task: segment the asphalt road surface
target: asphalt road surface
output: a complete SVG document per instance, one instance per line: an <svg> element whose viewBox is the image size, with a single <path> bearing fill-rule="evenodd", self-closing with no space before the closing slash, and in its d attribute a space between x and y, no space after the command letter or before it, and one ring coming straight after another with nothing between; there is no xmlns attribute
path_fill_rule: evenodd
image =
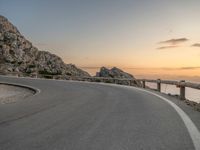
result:
<svg viewBox="0 0 200 150"><path fill-rule="evenodd" d="M195 146L183 121L173 107L160 98L148 93L135 89L129 89L118 86L111 86L103 84L65 81L24 79L0 77L0 82L5 82L22 84L35 87L42 91L35 95L11 104L0 104L0 150L88 150L174 150L194 150Z"/></svg>

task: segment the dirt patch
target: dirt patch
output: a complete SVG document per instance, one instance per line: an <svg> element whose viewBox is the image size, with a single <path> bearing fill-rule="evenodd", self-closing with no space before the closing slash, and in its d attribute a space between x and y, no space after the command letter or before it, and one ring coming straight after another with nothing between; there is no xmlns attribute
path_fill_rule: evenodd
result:
<svg viewBox="0 0 200 150"><path fill-rule="evenodd" d="M188 100L183 101L188 105L192 107L196 110L200 112L200 103L195 102Z"/></svg>
<svg viewBox="0 0 200 150"><path fill-rule="evenodd" d="M26 98L35 94L35 92L33 90L26 88L16 86L12 85L0 84L0 104L7 104L14 103L20 100L22 100Z"/></svg>
<svg viewBox="0 0 200 150"><path fill-rule="evenodd" d="M195 110L200 112L200 103L198 103L187 99L183 101L185 102L185 103L190 106L194 108L194 110ZM180 99L179 95L166 94L172 97L174 97L178 99Z"/></svg>

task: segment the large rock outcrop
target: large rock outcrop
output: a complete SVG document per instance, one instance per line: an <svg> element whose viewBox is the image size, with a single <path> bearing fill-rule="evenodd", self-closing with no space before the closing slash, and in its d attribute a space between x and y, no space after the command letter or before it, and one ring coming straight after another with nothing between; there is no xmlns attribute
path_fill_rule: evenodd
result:
<svg viewBox="0 0 200 150"><path fill-rule="evenodd" d="M136 80L134 76L116 67L114 67L110 69L109 69L105 67L101 67L99 72L96 73L96 77L100 77L107 78L107 81L111 82L109 83L114 83L116 82L115 78L116 80L117 78L119 83L116 84L131 85L132 85L141 87L141 83L140 82Z"/></svg>
<svg viewBox="0 0 200 150"><path fill-rule="evenodd" d="M110 69L109 69L105 67L101 67L99 72L96 73L96 77L101 77L112 78L127 79L135 79L132 74L127 73L116 67L114 67Z"/></svg>
<svg viewBox="0 0 200 150"><path fill-rule="evenodd" d="M41 76L45 75L58 76L62 78L65 77L72 77L76 76L80 77L90 77L90 75L86 72L78 68L74 65L70 64L65 64L60 57L57 56L46 51L40 51L35 47L32 44L32 43L25 39L25 37L21 35L17 28L8 21L5 17L1 16L0 17L0 72L6 74L12 73L16 73L21 75L32 76L36 75Z"/></svg>

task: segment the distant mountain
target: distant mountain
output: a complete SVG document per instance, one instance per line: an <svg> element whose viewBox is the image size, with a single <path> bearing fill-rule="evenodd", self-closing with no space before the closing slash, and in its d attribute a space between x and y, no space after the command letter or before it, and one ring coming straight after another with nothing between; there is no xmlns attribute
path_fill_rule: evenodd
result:
<svg viewBox="0 0 200 150"><path fill-rule="evenodd" d="M65 64L62 59L54 54L49 53L51 52L44 51L40 51L35 47L32 44L32 43L25 39L26 38L22 35L21 35L17 28L8 21L4 16L0 16L0 72L6 74L13 73L17 73L22 75L30 76L34 76L36 75L41 76L46 75L59 76L60 78L79 77L90 77L90 75L86 72L78 68L74 65L70 64Z"/></svg>
<svg viewBox="0 0 200 150"><path fill-rule="evenodd" d="M129 79L135 79L134 76L128 73L127 73L120 69L116 67L114 67L110 69L109 69L105 67L101 67L99 72L96 73L96 77L101 77L114 78Z"/></svg>

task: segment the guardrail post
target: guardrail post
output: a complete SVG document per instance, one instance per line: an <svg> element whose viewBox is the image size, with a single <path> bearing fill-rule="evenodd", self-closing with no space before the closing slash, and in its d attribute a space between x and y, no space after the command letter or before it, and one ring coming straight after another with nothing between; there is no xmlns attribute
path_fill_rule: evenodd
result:
<svg viewBox="0 0 200 150"><path fill-rule="evenodd" d="M161 92L161 80L159 78L157 81L157 91L160 92Z"/></svg>
<svg viewBox="0 0 200 150"><path fill-rule="evenodd" d="M185 100L186 99L185 96L185 84L184 86L185 80L181 80L180 83L180 100Z"/></svg>
<svg viewBox="0 0 200 150"><path fill-rule="evenodd" d="M143 80L142 83L142 87L145 88L146 87L145 82L145 80Z"/></svg>

